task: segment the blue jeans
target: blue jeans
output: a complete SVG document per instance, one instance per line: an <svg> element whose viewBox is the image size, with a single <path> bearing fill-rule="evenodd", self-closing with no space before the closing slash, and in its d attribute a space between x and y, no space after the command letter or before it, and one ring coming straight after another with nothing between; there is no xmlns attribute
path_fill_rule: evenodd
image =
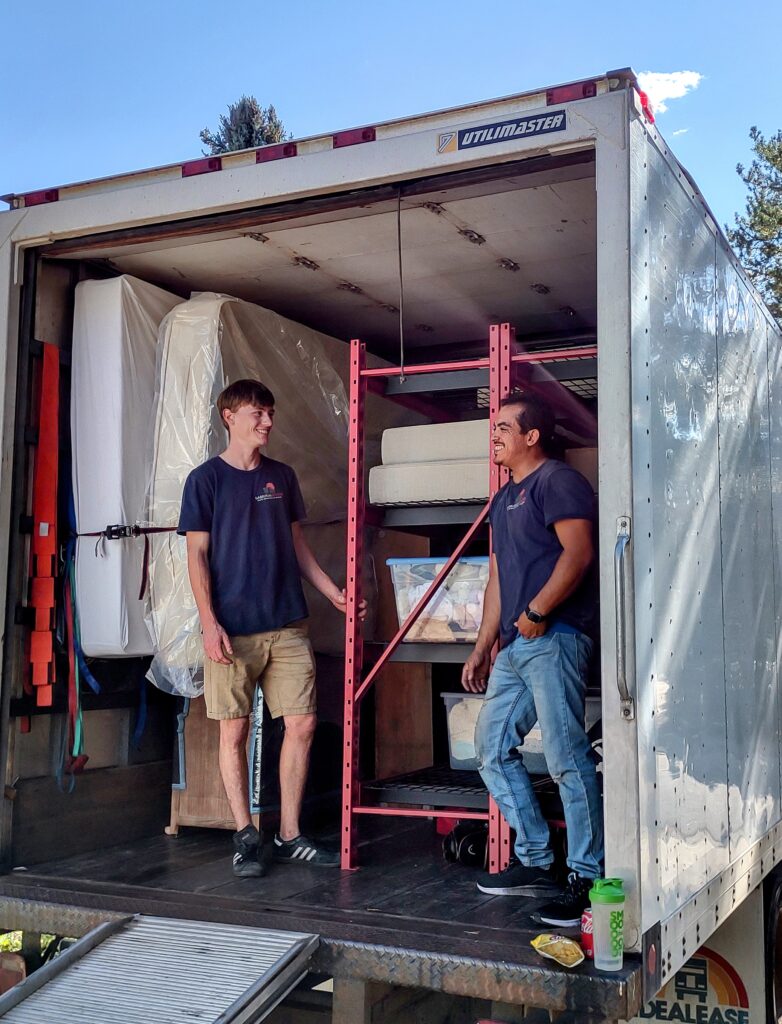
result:
<svg viewBox="0 0 782 1024"><path fill-rule="evenodd" d="M485 699L476 726L475 741L482 779L516 835L515 852L520 861L527 866L549 867L553 860L548 825L541 812L518 747L538 720L540 725L547 766L561 793L568 836L568 867L583 877L593 878L601 875L603 856L603 825L601 800L591 748L585 732L585 696L588 664L593 642L583 634L550 631L530 641L520 636L499 653L490 676Z"/></svg>

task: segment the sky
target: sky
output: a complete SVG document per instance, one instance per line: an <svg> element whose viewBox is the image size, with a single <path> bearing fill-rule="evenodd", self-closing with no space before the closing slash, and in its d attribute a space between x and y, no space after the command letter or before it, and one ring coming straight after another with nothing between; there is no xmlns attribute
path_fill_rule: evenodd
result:
<svg viewBox="0 0 782 1024"><path fill-rule="evenodd" d="M524 0L394 0L290 0L286 2L179 0L30 0L22 5L0 0L0 90L4 144L0 148L0 194L28 191L201 156L200 129L216 127L219 115L244 93L254 94L263 105L274 104L287 129L297 138L544 87L628 67L657 76L646 80L658 110L658 126L700 187L722 225L744 208L746 192L735 167L752 159L748 130L755 124L767 135L782 128L782 2L765 0L720 5L711 0L661 0L654 4L560 2L531 4Z"/></svg>

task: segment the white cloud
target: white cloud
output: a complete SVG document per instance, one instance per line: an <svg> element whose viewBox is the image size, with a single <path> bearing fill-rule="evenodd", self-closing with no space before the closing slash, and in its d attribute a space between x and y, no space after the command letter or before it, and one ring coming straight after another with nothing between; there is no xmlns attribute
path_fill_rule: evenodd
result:
<svg viewBox="0 0 782 1024"><path fill-rule="evenodd" d="M703 78L703 74L693 71L679 71L670 73L650 72L642 72L637 75L640 87L648 96L655 113L664 113L668 109L666 101L681 98L700 84Z"/></svg>
<svg viewBox="0 0 782 1024"><path fill-rule="evenodd" d="M690 130L687 128L683 128L675 130L674 130L672 134L674 137L682 135L687 133Z"/></svg>

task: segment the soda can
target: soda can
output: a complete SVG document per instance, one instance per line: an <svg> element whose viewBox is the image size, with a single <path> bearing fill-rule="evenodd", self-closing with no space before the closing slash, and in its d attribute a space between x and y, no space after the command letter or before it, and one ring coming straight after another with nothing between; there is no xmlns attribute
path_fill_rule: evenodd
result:
<svg viewBox="0 0 782 1024"><path fill-rule="evenodd" d="M584 954L588 959L593 959L594 955L592 910L588 908L583 911L581 919L581 943Z"/></svg>

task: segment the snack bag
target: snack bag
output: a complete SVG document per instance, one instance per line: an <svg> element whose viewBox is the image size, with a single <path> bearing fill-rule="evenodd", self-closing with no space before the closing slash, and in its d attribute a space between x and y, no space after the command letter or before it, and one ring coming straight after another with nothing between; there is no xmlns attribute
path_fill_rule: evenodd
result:
<svg viewBox="0 0 782 1024"><path fill-rule="evenodd" d="M544 933L532 940L531 944L541 956L552 959L562 966L568 968L576 967L585 960L584 954L580 946L576 941L561 935Z"/></svg>

